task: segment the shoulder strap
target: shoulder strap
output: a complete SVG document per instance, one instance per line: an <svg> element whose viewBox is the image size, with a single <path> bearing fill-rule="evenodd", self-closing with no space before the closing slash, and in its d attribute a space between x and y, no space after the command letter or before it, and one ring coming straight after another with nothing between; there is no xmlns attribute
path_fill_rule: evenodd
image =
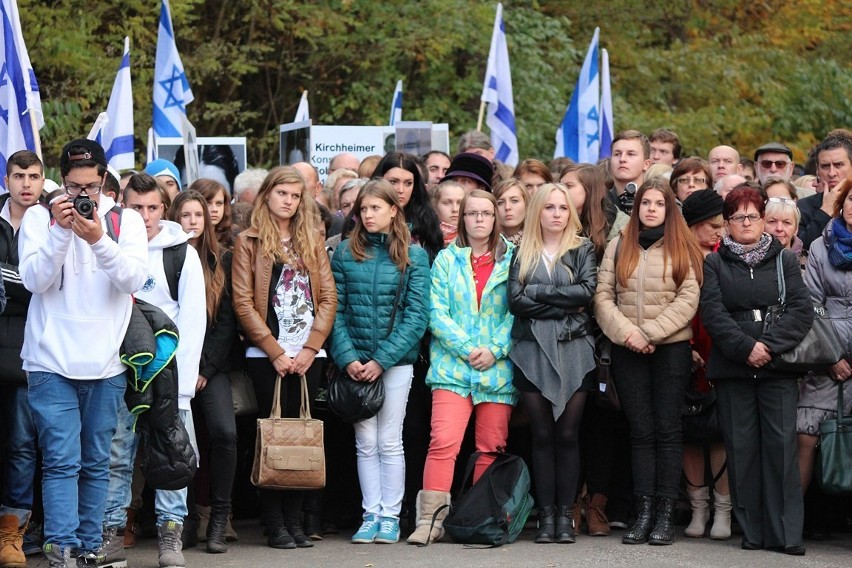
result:
<svg viewBox="0 0 852 568"><path fill-rule="evenodd" d="M186 256L187 246L187 241L176 245L163 249L163 265L166 278L172 299L178 302L178 286Z"/></svg>
<svg viewBox="0 0 852 568"><path fill-rule="evenodd" d="M400 274L400 280L397 288L393 306L390 319L388 326L388 335L392 332L393 327L400 300L401 292L403 285L403 281L407 266L404 266Z"/></svg>
<svg viewBox="0 0 852 568"><path fill-rule="evenodd" d="M117 243L119 238L121 218L124 209L116 205L109 210L106 216L107 232L108 236Z"/></svg>
<svg viewBox="0 0 852 568"><path fill-rule="evenodd" d="M784 250L781 250L776 258L776 264L777 280L779 295L779 304L783 306L786 301L786 285L784 276L783 259Z"/></svg>

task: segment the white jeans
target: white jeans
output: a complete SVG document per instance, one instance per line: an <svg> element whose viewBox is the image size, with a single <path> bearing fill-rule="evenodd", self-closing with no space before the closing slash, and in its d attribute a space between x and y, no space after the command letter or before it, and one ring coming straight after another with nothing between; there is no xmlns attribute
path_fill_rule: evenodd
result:
<svg viewBox="0 0 852 568"><path fill-rule="evenodd" d="M376 416L354 424L358 473L363 498L362 503L365 513L386 517L398 518L400 511L405 488L405 464L402 431L408 397L413 375L413 365L402 365L393 367L385 371L380 380L384 381L385 395L384 404Z"/></svg>

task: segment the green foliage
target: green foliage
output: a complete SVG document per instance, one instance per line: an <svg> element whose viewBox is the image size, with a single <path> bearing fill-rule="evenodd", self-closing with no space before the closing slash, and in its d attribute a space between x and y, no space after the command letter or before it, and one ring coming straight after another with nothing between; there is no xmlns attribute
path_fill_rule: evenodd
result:
<svg viewBox="0 0 852 568"><path fill-rule="evenodd" d="M571 95L594 26L601 26L601 45L610 51L616 129L671 127L680 134L687 152L705 155L710 146L730 143L747 153L770 138L793 145L798 159L830 129L852 124L852 42L848 41L852 20L847 0L765 0L756 4L733 0L670 0L664 3L630 0L597 2L570 0L504 1L521 157L551 157L556 129ZM452 147L462 131L475 128L496 3L490 0L369 1L365 0L239 0L171 0L173 22L179 49L196 99L187 110L200 135L247 135L250 164L271 165L277 161L278 125L292 120L302 91L308 89L313 120L319 124L386 124L395 81L404 79L404 118L450 123ZM86 134L109 96L126 34L130 37L138 162L142 162L149 122L160 1L84 2L80 0L19 0L24 35L41 87L47 125L40 133L48 166L56 164L61 146L70 138Z"/></svg>

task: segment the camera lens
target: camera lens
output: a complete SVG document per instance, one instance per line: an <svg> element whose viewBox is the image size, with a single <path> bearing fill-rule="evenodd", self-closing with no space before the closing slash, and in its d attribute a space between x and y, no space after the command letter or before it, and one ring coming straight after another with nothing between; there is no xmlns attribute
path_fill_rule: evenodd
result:
<svg viewBox="0 0 852 568"><path fill-rule="evenodd" d="M83 196L78 196L74 201L74 207L77 212L82 216L90 220L94 219L93 218L93 214L95 206L94 202L87 197Z"/></svg>

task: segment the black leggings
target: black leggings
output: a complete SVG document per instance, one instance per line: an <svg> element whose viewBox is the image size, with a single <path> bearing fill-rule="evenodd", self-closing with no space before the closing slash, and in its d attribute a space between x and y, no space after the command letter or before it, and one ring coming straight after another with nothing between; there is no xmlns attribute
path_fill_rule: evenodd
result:
<svg viewBox="0 0 852 568"><path fill-rule="evenodd" d="M580 472L579 431L587 394L578 390L568 401L559 419L554 422L551 402L539 392L521 392L522 401L529 417L532 437L532 473L535 485L537 503L541 506L573 504L576 495Z"/></svg>

